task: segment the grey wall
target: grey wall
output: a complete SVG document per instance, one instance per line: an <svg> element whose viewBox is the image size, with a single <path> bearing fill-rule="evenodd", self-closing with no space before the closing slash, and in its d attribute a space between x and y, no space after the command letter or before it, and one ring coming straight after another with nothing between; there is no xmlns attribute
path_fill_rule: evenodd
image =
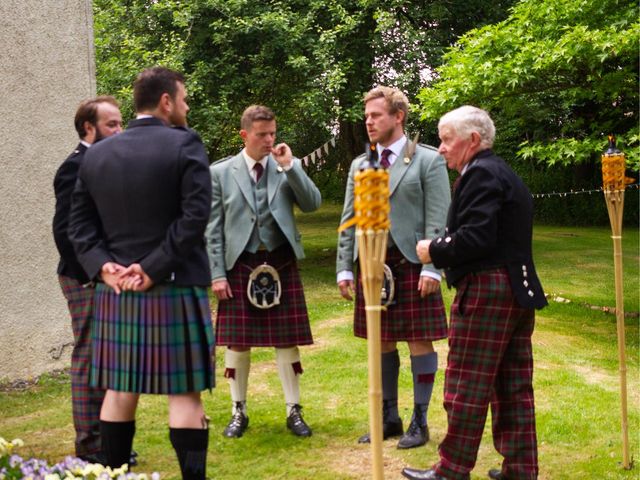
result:
<svg viewBox="0 0 640 480"><path fill-rule="evenodd" d="M32 377L48 370L68 366L72 340L69 314L56 277L57 256L51 233L51 222L55 205L52 183L56 169L77 144L78 138L73 126L73 116L80 101L95 94L95 79L91 0L1 0L0 57L0 160L0 190L2 200L0 204L0 380Z"/></svg>

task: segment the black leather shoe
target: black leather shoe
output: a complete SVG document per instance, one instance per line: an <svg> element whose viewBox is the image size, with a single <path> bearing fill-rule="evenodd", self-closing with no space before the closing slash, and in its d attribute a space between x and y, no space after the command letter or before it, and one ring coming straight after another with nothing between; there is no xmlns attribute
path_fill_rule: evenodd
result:
<svg viewBox="0 0 640 480"><path fill-rule="evenodd" d="M418 447L426 444L429 439L429 431L424 416L420 407L416 405L410 425L398 443L397 448L402 449L406 449Z"/></svg>
<svg viewBox="0 0 640 480"><path fill-rule="evenodd" d="M302 407L296 403L292 407L289 415L286 422L288 429L292 431L293 434L300 437L309 437L312 435L312 431L302 418L301 411Z"/></svg>
<svg viewBox="0 0 640 480"><path fill-rule="evenodd" d="M96 452L96 453L81 455L77 457L80 458L80 459L89 463L96 464L105 465L106 467L106 459L102 453L103 452Z"/></svg>
<svg viewBox="0 0 640 480"><path fill-rule="evenodd" d="M409 468L404 468L402 471L402 475L409 479L414 480L447 480L446 477L442 476L438 474L432 469L425 470L421 470Z"/></svg>
<svg viewBox="0 0 640 480"><path fill-rule="evenodd" d="M243 413L241 409L237 409L235 414L232 416L230 421L224 431L223 435L228 438L238 438L242 437L244 433L248 426L249 420L248 416Z"/></svg>
<svg viewBox="0 0 640 480"><path fill-rule="evenodd" d="M395 421L383 422L383 440L393 437L401 436L404 432L401 418ZM370 433L367 433L358 438L358 443L370 443Z"/></svg>
<svg viewBox="0 0 640 480"><path fill-rule="evenodd" d="M494 480L508 480L508 477L507 477L502 473L500 469L490 469L488 473L489 478L493 479Z"/></svg>

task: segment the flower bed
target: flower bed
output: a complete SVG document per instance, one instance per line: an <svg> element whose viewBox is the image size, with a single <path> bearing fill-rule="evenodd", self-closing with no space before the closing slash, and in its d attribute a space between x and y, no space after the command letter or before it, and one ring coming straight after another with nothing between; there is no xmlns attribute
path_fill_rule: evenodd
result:
<svg viewBox="0 0 640 480"><path fill-rule="evenodd" d="M83 479L96 480L107 480L111 479L128 480L159 480L160 476L155 472L149 476L145 474L139 474L128 472L128 466L124 464L121 468L114 469L97 464L92 464L75 457L68 456L61 462L50 467L46 461L35 458L24 459L12 451L24 445L21 440L15 439L9 442L0 436L0 480L15 480L19 479L32 480L79 480Z"/></svg>

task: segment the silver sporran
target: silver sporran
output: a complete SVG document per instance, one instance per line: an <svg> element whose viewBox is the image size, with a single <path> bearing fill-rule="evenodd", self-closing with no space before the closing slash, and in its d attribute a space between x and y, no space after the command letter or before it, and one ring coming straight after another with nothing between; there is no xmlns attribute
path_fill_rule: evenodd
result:
<svg viewBox="0 0 640 480"><path fill-rule="evenodd" d="M384 274L381 295L381 305L385 307L389 306L394 302L395 290L395 280L391 268L386 264L384 264L383 271Z"/></svg>
<svg viewBox="0 0 640 480"><path fill-rule="evenodd" d="M282 289L280 277L277 270L273 267L265 263L256 267L251 271L247 285L247 296L251 304L257 308L262 309L268 309L280 304L280 300Z"/></svg>

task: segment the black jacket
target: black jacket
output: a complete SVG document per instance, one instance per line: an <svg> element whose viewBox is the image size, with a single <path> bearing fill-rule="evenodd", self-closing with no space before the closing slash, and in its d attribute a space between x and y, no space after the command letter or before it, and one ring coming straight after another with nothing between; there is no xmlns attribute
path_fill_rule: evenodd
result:
<svg viewBox="0 0 640 480"><path fill-rule="evenodd" d="M180 286L198 285L208 287L211 278L204 240L204 233L209 217L211 201L211 184L208 159L203 145L198 135L190 129L168 127L155 117L130 121L126 132L108 138L91 147L87 152L79 172L79 179L73 194L69 233L79 260L91 279L96 278L103 264L111 260L128 267L132 263L139 263L154 282L173 281Z"/></svg>
<svg viewBox="0 0 640 480"><path fill-rule="evenodd" d="M430 254L436 268L444 268L448 284L454 286L467 274L493 268L507 267L511 286L519 305L526 308L543 308L547 303L532 260L532 244L533 202L527 187L505 162L490 150L485 150L478 153L470 162L454 192L448 215L446 232L444 236L435 238L430 245Z"/></svg>
<svg viewBox="0 0 640 480"><path fill-rule="evenodd" d="M54 180L54 190L56 199L55 212L52 225L54 240L60 256L57 273L74 279L83 284L88 282L89 278L78 261L67 232L72 194L77 179L78 171L88 148L80 142L77 147L61 165L57 170Z"/></svg>

